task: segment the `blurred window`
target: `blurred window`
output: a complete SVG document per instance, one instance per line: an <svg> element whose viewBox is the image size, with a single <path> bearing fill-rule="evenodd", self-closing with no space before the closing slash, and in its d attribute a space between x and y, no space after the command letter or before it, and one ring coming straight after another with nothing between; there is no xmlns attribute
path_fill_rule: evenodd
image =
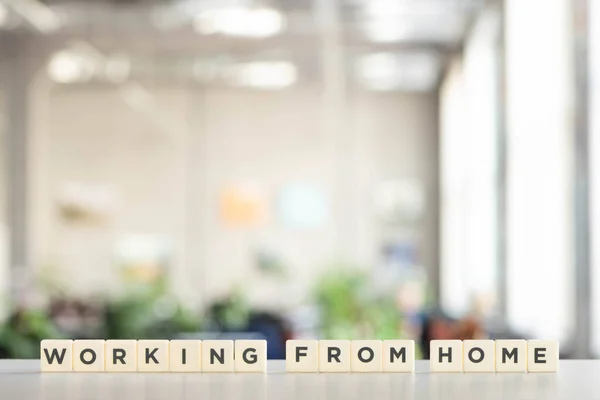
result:
<svg viewBox="0 0 600 400"><path fill-rule="evenodd" d="M573 325L574 271L573 259L572 202L573 193L571 148L572 130L570 102L571 52L569 47L571 34L569 0L507 0L505 7L506 14L507 120L507 302L508 323L521 333L538 337L566 339Z"/></svg>
<svg viewBox="0 0 600 400"><path fill-rule="evenodd" d="M446 312L455 316L460 316L475 309L486 314L492 311L496 298L497 276L497 217L498 177L497 170L498 150L497 146L498 134L498 47L499 21L497 12L490 10L481 15L466 45L463 60L455 60L447 76L442 89L441 140L442 212L442 231L441 300Z"/></svg>

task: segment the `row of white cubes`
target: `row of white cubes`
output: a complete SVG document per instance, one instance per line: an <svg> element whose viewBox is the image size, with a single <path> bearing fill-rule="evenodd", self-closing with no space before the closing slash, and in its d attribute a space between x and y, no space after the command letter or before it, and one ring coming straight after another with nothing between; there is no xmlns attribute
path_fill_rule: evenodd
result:
<svg viewBox="0 0 600 400"><path fill-rule="evenodd" d="M265 340L238 340L234 341L230 340L83 340L41 340L41 372L203 372L266 372L267 360L267 344Z"/></svg>
<svg viewBox="0 0 600 400"><path fill-rule="evenodd" d="M171 340L42 340L41 345L41 370L47 372L266 372L267 360L267 345L265 340ZM288 340L286 344L286 371L294 372L414 372L415 358L415 343L411 340ZM559 349L558 342L551 340L465 340L432 340L430 346L430 371L435 372L552 372L558 371Z"/></svg>
<svg viewBox="0 0 600 400"><path fill-rule="evenodd" d="M431 340L430 345L430 372L557 372L559 363L559 345L557 340ZM286 371L291 372L414 372L415 357L414 340L358 340L354 341L342 340L289 340L286 347Z"/></svg>

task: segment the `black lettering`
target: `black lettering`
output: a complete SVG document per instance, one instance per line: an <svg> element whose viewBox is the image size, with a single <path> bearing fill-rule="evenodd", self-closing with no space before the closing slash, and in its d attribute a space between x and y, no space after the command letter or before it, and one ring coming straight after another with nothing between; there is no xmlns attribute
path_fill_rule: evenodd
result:
<svg viewBox="0 0 600 400"><path fill-rule="evenodd" d="M390 363L393 363L395 358L397 359L401 357L402 357L402 363L406 363L406 349L405 347L401 348L398 352L394 347L390 348Z"/></svg>
<svg viewBox="0 0 600 400"><path fill-rule="evenodd" d="M158 348L154 348L150 353L150 349L146 348L145 351L145 356L146 364L149 364L151 359L153 360L155 364L158 364L158 360L155 358L155 354L158 350Z"/></svg>
<svg viewBox="0 0 600 400"><path fill-rule="evenodd" d="M518 363L518 348L513 348L513 349L510 353L507 348L503 348L502 351L502 363L506 363L508 358L509 359L510 359L514 357L514 364Z"/></svg>
<svg viewBox="0 0 600 400"><path fill-rule="evenodd" d="M328 362L332 362L333 359L335 359L337 363L340 363L341 362L339 358L339 357L341 353L341 349L338 347L328 347L328 354L327 358Z"/></svg>
<svg viewBox="0 0 600 400"><path fill-rule="evenodd" d="M445 354L443 351L443 348L440 347L439 350L439 362L441 363L443 362L443 358L446 357L448 358L448 362L451 363L452 363L452 348L448 348L448 350Z"/></svg>
<svg viewBox="0 0 600 400"><path fill-rule="evenodd" d="M364 348L359 349L358 354L358 358L361 362L366 363L371 362L374 358L375 355L373 350L371 348L367 347L362 347ZM368 358L364 358L362 354L364 352L362 351L367 351L369 354Z"/></svg>
<svg viewBox="0 0 600 400"><path fill-rule="evenodd" d="M91 349L85 349L81 351L80 356L80 360L83 364L88 365L90 365L94 363L96 359L96 352ZM87 353L91 354L91 358L89 361L85 359L85 356L83 356Z"/></svg>
<svg viewBox="0 0 600 400"><path fill-rule="evenodd" d="M48 364L53 364L55 359L57 359L57 364L62 364L66 353L66 349L62 349L62 353L59 354L57 349L52 349L51 354L49 354L48 349L45 348L44 351Z"/></svg>
<svg viewBox="0 0 600 400"><path fill-rule="evenodd" d="M484 350L478 347L473 347L475 348L470 349L468 353L468 357L471 362L475 363L479 363L484 360ZM474 358L473 355L474 352L478 352L479 354L478 358Z"/></svg>
<svg viewBox="0 0 600 400"><path fill-rule="evenodd" d="M242 357L245 363L250 364L254 364L256 363L258 358L256 354L256 349L254 348L248 348L242 353ZM248 357L248 353L253 353L249 356Z"/></svg>
<svg viewBox="0 0 600 400"><path fill-rule="evenodd" d="M545 348L535 348L534 351L534 363L546 363L546 360L544 359L546 355L545 353L547 349Z"/></svg>
<svg viewBox="0 0 600 400"><path fill-rule="evenodd" d="M220 364L224 364L225 360L225 349L219 349L220 354L217 353L215 349L210 349L210 364L214 364L215 363L214 360L216 358L218 360Z"/></svg>
<svg viewBox="0 0 600 400"><path fill-rule="evenodd" d="M184 347L182 350L182 363L183 365L187 364L186 359L186 350Z"/></svg>
<svg viewBox="0 0 600 400"><path fill-rule="evenodd" d="M307 352L308 348L309 347L302 346L298 346L300 347L296 347L296 362L299 362L301 356L307 356L306 350ZM303 351L303 353L300 352Z"/></svg>
<svg viewBox="0 0 600 400"><path fill-rule="evenodd" d="M113 364L117 365L117 360L121 362L121 364L125 364L125 363L124 359L126 355L126 351L124 349L116 348L114 349L113 350Z"/></svg>

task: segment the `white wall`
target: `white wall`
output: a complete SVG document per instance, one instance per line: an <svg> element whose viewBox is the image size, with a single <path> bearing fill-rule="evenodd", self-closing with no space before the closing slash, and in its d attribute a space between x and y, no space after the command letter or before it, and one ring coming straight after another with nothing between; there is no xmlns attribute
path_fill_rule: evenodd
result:
<svg viewBox="0 0 600 400"><path fill-rule="evenodd" d="M314 276L336 257L342 256L358 264L373 265L378 252L377 241L381 234L374 219L372 204L373 189L378 181L393 178L420 179L428 192L428 210L422 232L424 265L432 270L437 264L437 164L436 101L434 95L414 95L354 93L348 100L348 113L345 119L349 137L343 149L324 131L321 90L308 87L278 92L264 92L220 89L204 90L183 87L153 88L149 98L129 99L129 106L116 89L98 87L70 88L57 86L37 94L32 143L36 155L33 168L33 255L37 268L52 263L61 279L74 293L103 292L115 287L116 271L113 261L115 241L125 233L163 234L172 237L176 256L171 276L182 297L204 301L228 292L232 283L252 282L254 302L262 303L276 295L282 296L282 304L290 304L302 298ZM316 232L290 232L277 224L274 213L268 213L265 225L255 231L226 229L219 223L219 192L226 184L254 180L273 199L278 188L289 180L310 181L322 186L330 201L332 215L328 223ZM117 194L114 216L108 224L93 229L67 227L60 223L54 205L57 189L66 181L96 182L113 185ZM291 268L293 283L285 287L258 281L252 269L251 251L258 244L278 249ZM351 158L350 168L340 160L349 154Z"/></svg>

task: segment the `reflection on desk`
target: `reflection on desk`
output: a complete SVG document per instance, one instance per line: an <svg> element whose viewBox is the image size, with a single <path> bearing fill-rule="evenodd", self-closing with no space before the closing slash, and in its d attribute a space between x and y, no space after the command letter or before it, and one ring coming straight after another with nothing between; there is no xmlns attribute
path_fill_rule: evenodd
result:
<svg viewBox="0 0 600 400"><path fill-rule="evenodd" d="M39 373L39 360L0 360L0 390L3 399L42 400L117 399L139 400L146 399L168 400L231 399L285 400L354 399L358 400L377 399L461 399L596 399L600 398L600 361L561 361L560 372L547 374L539 373L429 373L429 361L416 361L416 373L341 373L316 374L285 373L285 361L269 361L267 374L249 374L237 373L217 374L209 373L167 374L149 373L114 374L106 373Z"/></svg>

